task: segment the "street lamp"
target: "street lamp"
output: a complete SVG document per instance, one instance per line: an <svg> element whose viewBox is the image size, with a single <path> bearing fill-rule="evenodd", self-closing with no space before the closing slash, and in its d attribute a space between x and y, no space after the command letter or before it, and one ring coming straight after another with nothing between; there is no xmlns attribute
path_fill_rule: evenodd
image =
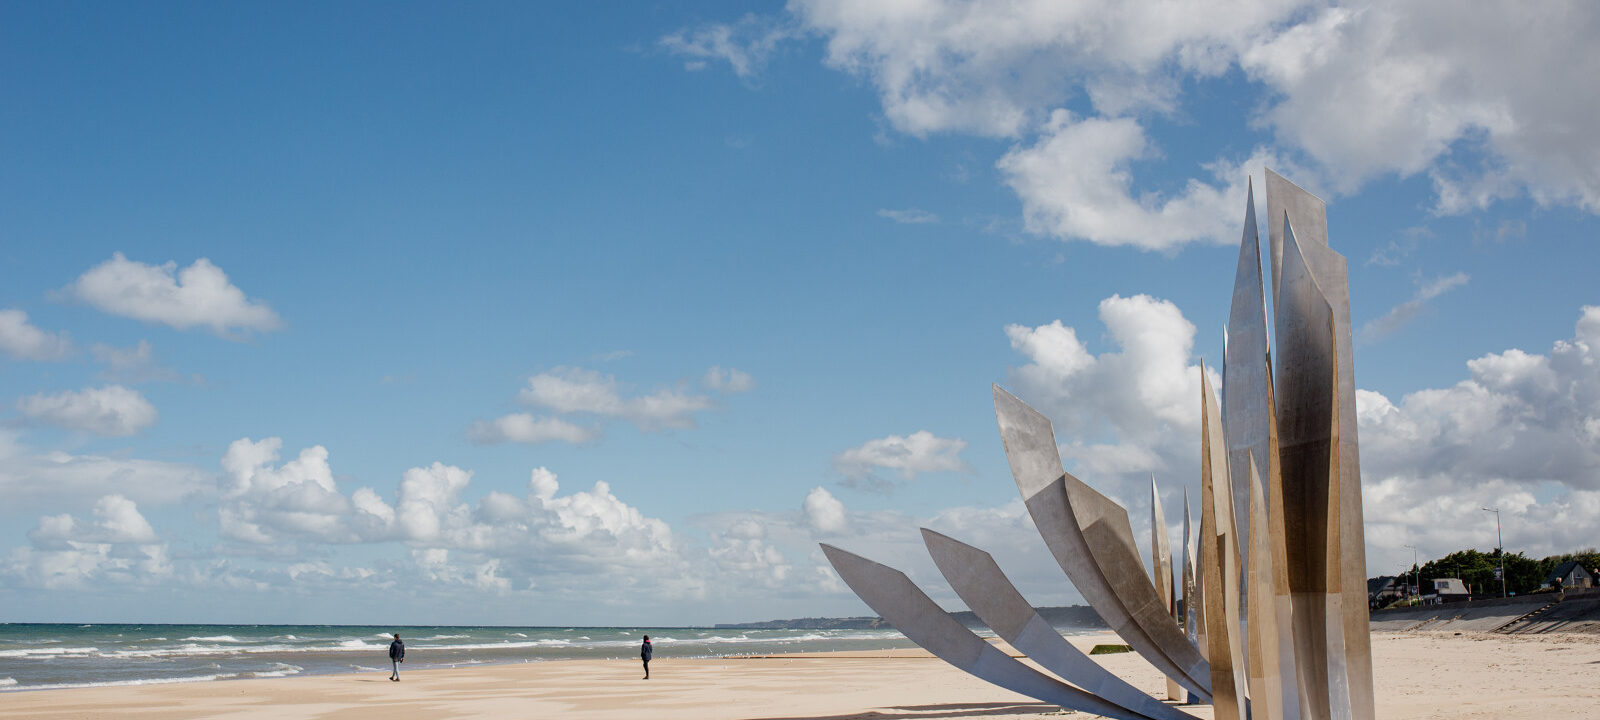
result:
<svg viewBox="0 0 1600 720"><path fill-rule="evenodd" d="M1413 545L1402 545L1413 550L1413 565L1415 585L1411 586L1415 589L1411 594L1413 595L1413 604L1420 600L1421 591L1420 590L1420 567L1417 563L1417 547Z"/></svg>
<svg viewBox="0 0 1600 720"><path fill-rule="evenodd" d="M1503 545L1503 538L1501 530L1500 510L1482 507L1481 510L1494 513L1496 517L1497 527L1497 539L1500 564L1500 578L1502 582L1502 598L1507 597L1506 586L1506 579L1504 567L1505 552Z"/></svg>

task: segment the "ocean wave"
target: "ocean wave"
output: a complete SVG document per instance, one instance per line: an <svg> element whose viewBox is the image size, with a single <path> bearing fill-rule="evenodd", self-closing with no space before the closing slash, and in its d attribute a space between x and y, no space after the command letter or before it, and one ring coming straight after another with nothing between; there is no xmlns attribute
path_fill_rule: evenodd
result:
<svg viewBox="0 0 1600 720"><path fill-rule="evenodd" d="M36 656L43 657L72 656L85 656L100 652L97 647L51 647L49 648L33 648L6 650L0 650L0 658L24 658Z"/></svg>
<svg viewBox="0 0 1600 720"><path fill-rule="evenodd" d="M17 684L17 682L14 678L8 677L0 678L0 687L12 686Z"/></svg>
<svg viewBox="0 0 1600 720"><path fill-rule="evenodd" d="M415 640L424 641L451 639L462 639L472 637L471 635L458 634L456 635L440 635L418 638Z"/></svg>
<svg viewBox="0 0 1600 720"><path fill-rule="evenodd" d="M277 678L297 674L304 669L300 666L284 663L275 663L273 669L269 670L247 671L219 675L217 679Z"/></svg>
<svg viewBox="0 0 1600 720"><path fill-rule="evenodd" d="M253 642L251 641L243 641L231 635L219 635L215 636L204 636L188 637L182 638L182 641L205 642L223 642L236 643Z"/></svg>
<svg viewBox="0 0 1600 720"><path fill-rule="evenodd" d="M173 678L158 678L116 681L108 681L81 683L54 683L13 687L14 690L42 690L87 688L174 684L213 681L222 677L215 674L183 677Z"/></svg>

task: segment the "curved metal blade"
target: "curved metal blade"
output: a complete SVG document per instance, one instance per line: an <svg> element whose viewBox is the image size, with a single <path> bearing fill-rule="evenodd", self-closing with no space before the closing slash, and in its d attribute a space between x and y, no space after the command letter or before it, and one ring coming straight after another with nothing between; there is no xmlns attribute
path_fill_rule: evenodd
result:
<svg viewBox="0 0 1600 720"><path fill-rule="evenodd" d="M1102 667L1063 638L1026 600L1004 574L989 553L924 527L922 532L926 546L940 571L962 599L985 624L1014 647L1049 671L1091 693L1127 709L1135 717L1147 717L1156 720L1195 720L1192 716L1149 696Z"/></svg>
<svg viewBox="0 0 1600 720"><path fill-rule="evenodd" d="M990 683L1060 707L1116 718L1138 719L1123 708L1047 676L1000 651L962 625L929 598L902 572L827 544L820 544L823 551L842 579L876 612L911 640L952 665Z"/></svg>
<svg viewBox="0 0 1600 720"><path fill-rule="evenodd" d="M1196 695L1199 702L1211 701L1210 666L1178 628L1174 619L1163 611L1133 546L1131 528L1124 510L1063 471L1049 420L997 385L993 387L996 412L1008 460L1029 512L1047 546L1079 592L1121 638L1155 667ZM1126 551L1132 547L1131 563L1123 565L1115 577L1109 575L1086 535L1086 526L1096 529L1096 543L1123 546L1121 535L1126 535ZM1093 515L1114 522L1112 507L1120 511L1125 533L1117 533L1108 522L1084 522ZM1121 591L1142 582L1146 594L1125 596ZM1094 507L1077 508L1078 501L1068 495L1077 495L1088 504L1097 496L1105 503L1093 502ZM1108 553L1118 548L1101 548Z"/></svg>

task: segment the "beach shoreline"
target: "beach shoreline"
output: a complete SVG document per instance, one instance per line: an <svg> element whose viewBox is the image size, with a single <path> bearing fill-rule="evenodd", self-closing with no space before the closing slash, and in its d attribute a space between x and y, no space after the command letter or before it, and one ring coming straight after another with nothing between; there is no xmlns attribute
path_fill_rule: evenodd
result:
<svg viewBox="0 0 1600 720"><path fill-rule="evenodd" d="M693 658L657 655L650 680L643 680L638 660L569 660L402 671L402 683L390 683L384 671L245 680L7 692L0 703L0 718L100 718L136 716L170 718L240 717L266 720L539 716L594 718L648 716L655 720L722 718L729 720L842 720L873 717L1010 719L1031 717L1057 709L984 683L914 648ZM1600 637L1588 634L1521 636L1416 632L1373 634L1380 718L1532 718L1548 716L1552 708L1593 707L1600 691L1572 679L1600 660ZM1164 678L1132 653L1096 656L1107 668L1150 694L1164 692ZM1111 633L1070 637L1082 649L1117 640ZM1201 720L1212 717L1209 706L1183 706Z"/></svg>

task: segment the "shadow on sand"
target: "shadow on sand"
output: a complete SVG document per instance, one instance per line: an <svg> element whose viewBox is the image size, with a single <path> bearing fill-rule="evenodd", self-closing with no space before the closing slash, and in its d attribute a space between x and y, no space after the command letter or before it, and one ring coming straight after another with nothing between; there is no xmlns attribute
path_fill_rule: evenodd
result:
<svg viewBox="0 0 1600 720"><path fill-rule="evenodd" d="M877 711L821 716L792 716L751 718L747 720L875 720L881 718L899 720L929 720L939 718L976 718L990 716L1025 714L1045 714L1059 711L1060 707L1044 703L953 703L945 704L902 706L892 706L886 709L898 711L892 714Z"/></svg>

